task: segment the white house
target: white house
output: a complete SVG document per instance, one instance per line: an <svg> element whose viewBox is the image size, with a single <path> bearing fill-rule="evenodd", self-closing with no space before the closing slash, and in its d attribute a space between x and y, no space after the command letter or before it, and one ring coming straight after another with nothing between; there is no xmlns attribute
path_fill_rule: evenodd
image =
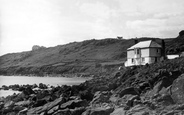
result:
<svg viewBox="0 0 184 115"><path fill-rule="evenodd" d="M156 61L160 61L163 60L162 51L162 46L155 42L151 40L147 41L143 41L138 43L127 49L127 61L125 63L126 68L128 66L143 65L158 62Z"/></svg>

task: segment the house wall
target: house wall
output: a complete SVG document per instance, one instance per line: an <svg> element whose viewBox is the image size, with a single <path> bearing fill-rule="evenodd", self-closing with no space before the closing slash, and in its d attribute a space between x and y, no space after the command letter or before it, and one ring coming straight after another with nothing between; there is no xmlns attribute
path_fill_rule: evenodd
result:
<svg viewBox="0 0 184 115"><path fill-rule="evenodd" d="M150 49L149 56L154 57L160 57L161 55L161 49L159 48L148 48ZM158 50L158 51L157 52L157 50Z"/></svg>
<svg viewBox="0 0 184 115"><path fill-rule="evenodd" d="M134 51L135 50L131 50L127 51L127 58L129 59L130 58L134 58L134 54L135 56Z"/></svg>
<svg viewBox="0 0 184 115"><path fill-rule="evenodd" d="M156 61L155 57L156 59L157 57L157 61L160 61L161 57L161 48L144 48L146 49L140 49L141 54L140 57L141 58L136 58L134 50L131 50L127 51L127 59L126 66L142 65L144 65L148 63L148 64L153 63ZM134 59L133 63L132 64L132 59ZM144 62L143 60L142 58L144 58ZM158 51L156 50L158 49Z"/></svg>
<svg viewBox="0 0 184 115"><path fill-rule="evenodd" d="M150 49L148 48L144 49L141 49L141 57L148 57L150 53Z"/></svg>
<svg viewBox="0 0 184 115"><path fill-rule="evenodd" d="M144 57L144 61L142 61L142 58L135 58L131 58L127 59L126 65L124 66L129 66L140 65L144 65L148 63L148 64L152 63L151 58L152 57ZM134 60L132 63L132 59Z"/></svg>

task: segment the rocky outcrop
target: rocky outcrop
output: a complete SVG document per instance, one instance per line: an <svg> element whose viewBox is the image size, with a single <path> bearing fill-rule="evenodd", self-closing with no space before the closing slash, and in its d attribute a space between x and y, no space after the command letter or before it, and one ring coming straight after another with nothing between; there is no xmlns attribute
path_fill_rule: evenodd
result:
<svg viewBox="0 0 184 115"><path fill-rule="evenodd" d="M32 52L33 51L46 48L47 47L36 45L35 44L32 48Z"/></svg>
<svg viewBox="0 0 184 115"><path fill-rule="evenodd" d="M180 77L173 82L171 90L172 96L172 100L173 98L174 102L179 103L179 104L184 103L184 75L183 73Z"/></svg>

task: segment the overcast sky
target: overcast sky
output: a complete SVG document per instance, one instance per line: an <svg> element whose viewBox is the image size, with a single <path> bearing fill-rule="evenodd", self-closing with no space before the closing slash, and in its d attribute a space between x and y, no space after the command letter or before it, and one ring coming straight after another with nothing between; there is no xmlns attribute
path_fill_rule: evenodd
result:
<svg viewBox="0 0 184 115"><path fill-rule="evenodd" d="M33 45L42 45L47 47L54 46L71 42L75 41L79 41L96 38L97 39L121 36L126 39L134 37L159 37L163 38L168 37L176 37L180 31L184 29L184 0L0 0L0 55L8 53L24 51L32 50L31 49Z"/></svg>

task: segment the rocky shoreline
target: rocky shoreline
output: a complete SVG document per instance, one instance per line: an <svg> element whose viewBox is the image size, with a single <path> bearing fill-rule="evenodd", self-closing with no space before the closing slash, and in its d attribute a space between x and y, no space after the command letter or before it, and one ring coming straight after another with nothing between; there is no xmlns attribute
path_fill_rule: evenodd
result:
<svg viewBox="0 0 184 115"><path fill-rule="evenodd" d="M27 85L21 86L17 85L5 86L1 87L4 89L11 89L16 90L22 92L20 94L16 94L9 96L0 99L0 113L3 115L180 115L184 114L184 65L183 67L184 58L173 60L168 60L155 64L145 66L130 68L125 68L117 72L113 76L107 77L97 77L88 81L84 82L79 85L68 86L66 85L48 88L45 84L33 85Z"/></svg>

